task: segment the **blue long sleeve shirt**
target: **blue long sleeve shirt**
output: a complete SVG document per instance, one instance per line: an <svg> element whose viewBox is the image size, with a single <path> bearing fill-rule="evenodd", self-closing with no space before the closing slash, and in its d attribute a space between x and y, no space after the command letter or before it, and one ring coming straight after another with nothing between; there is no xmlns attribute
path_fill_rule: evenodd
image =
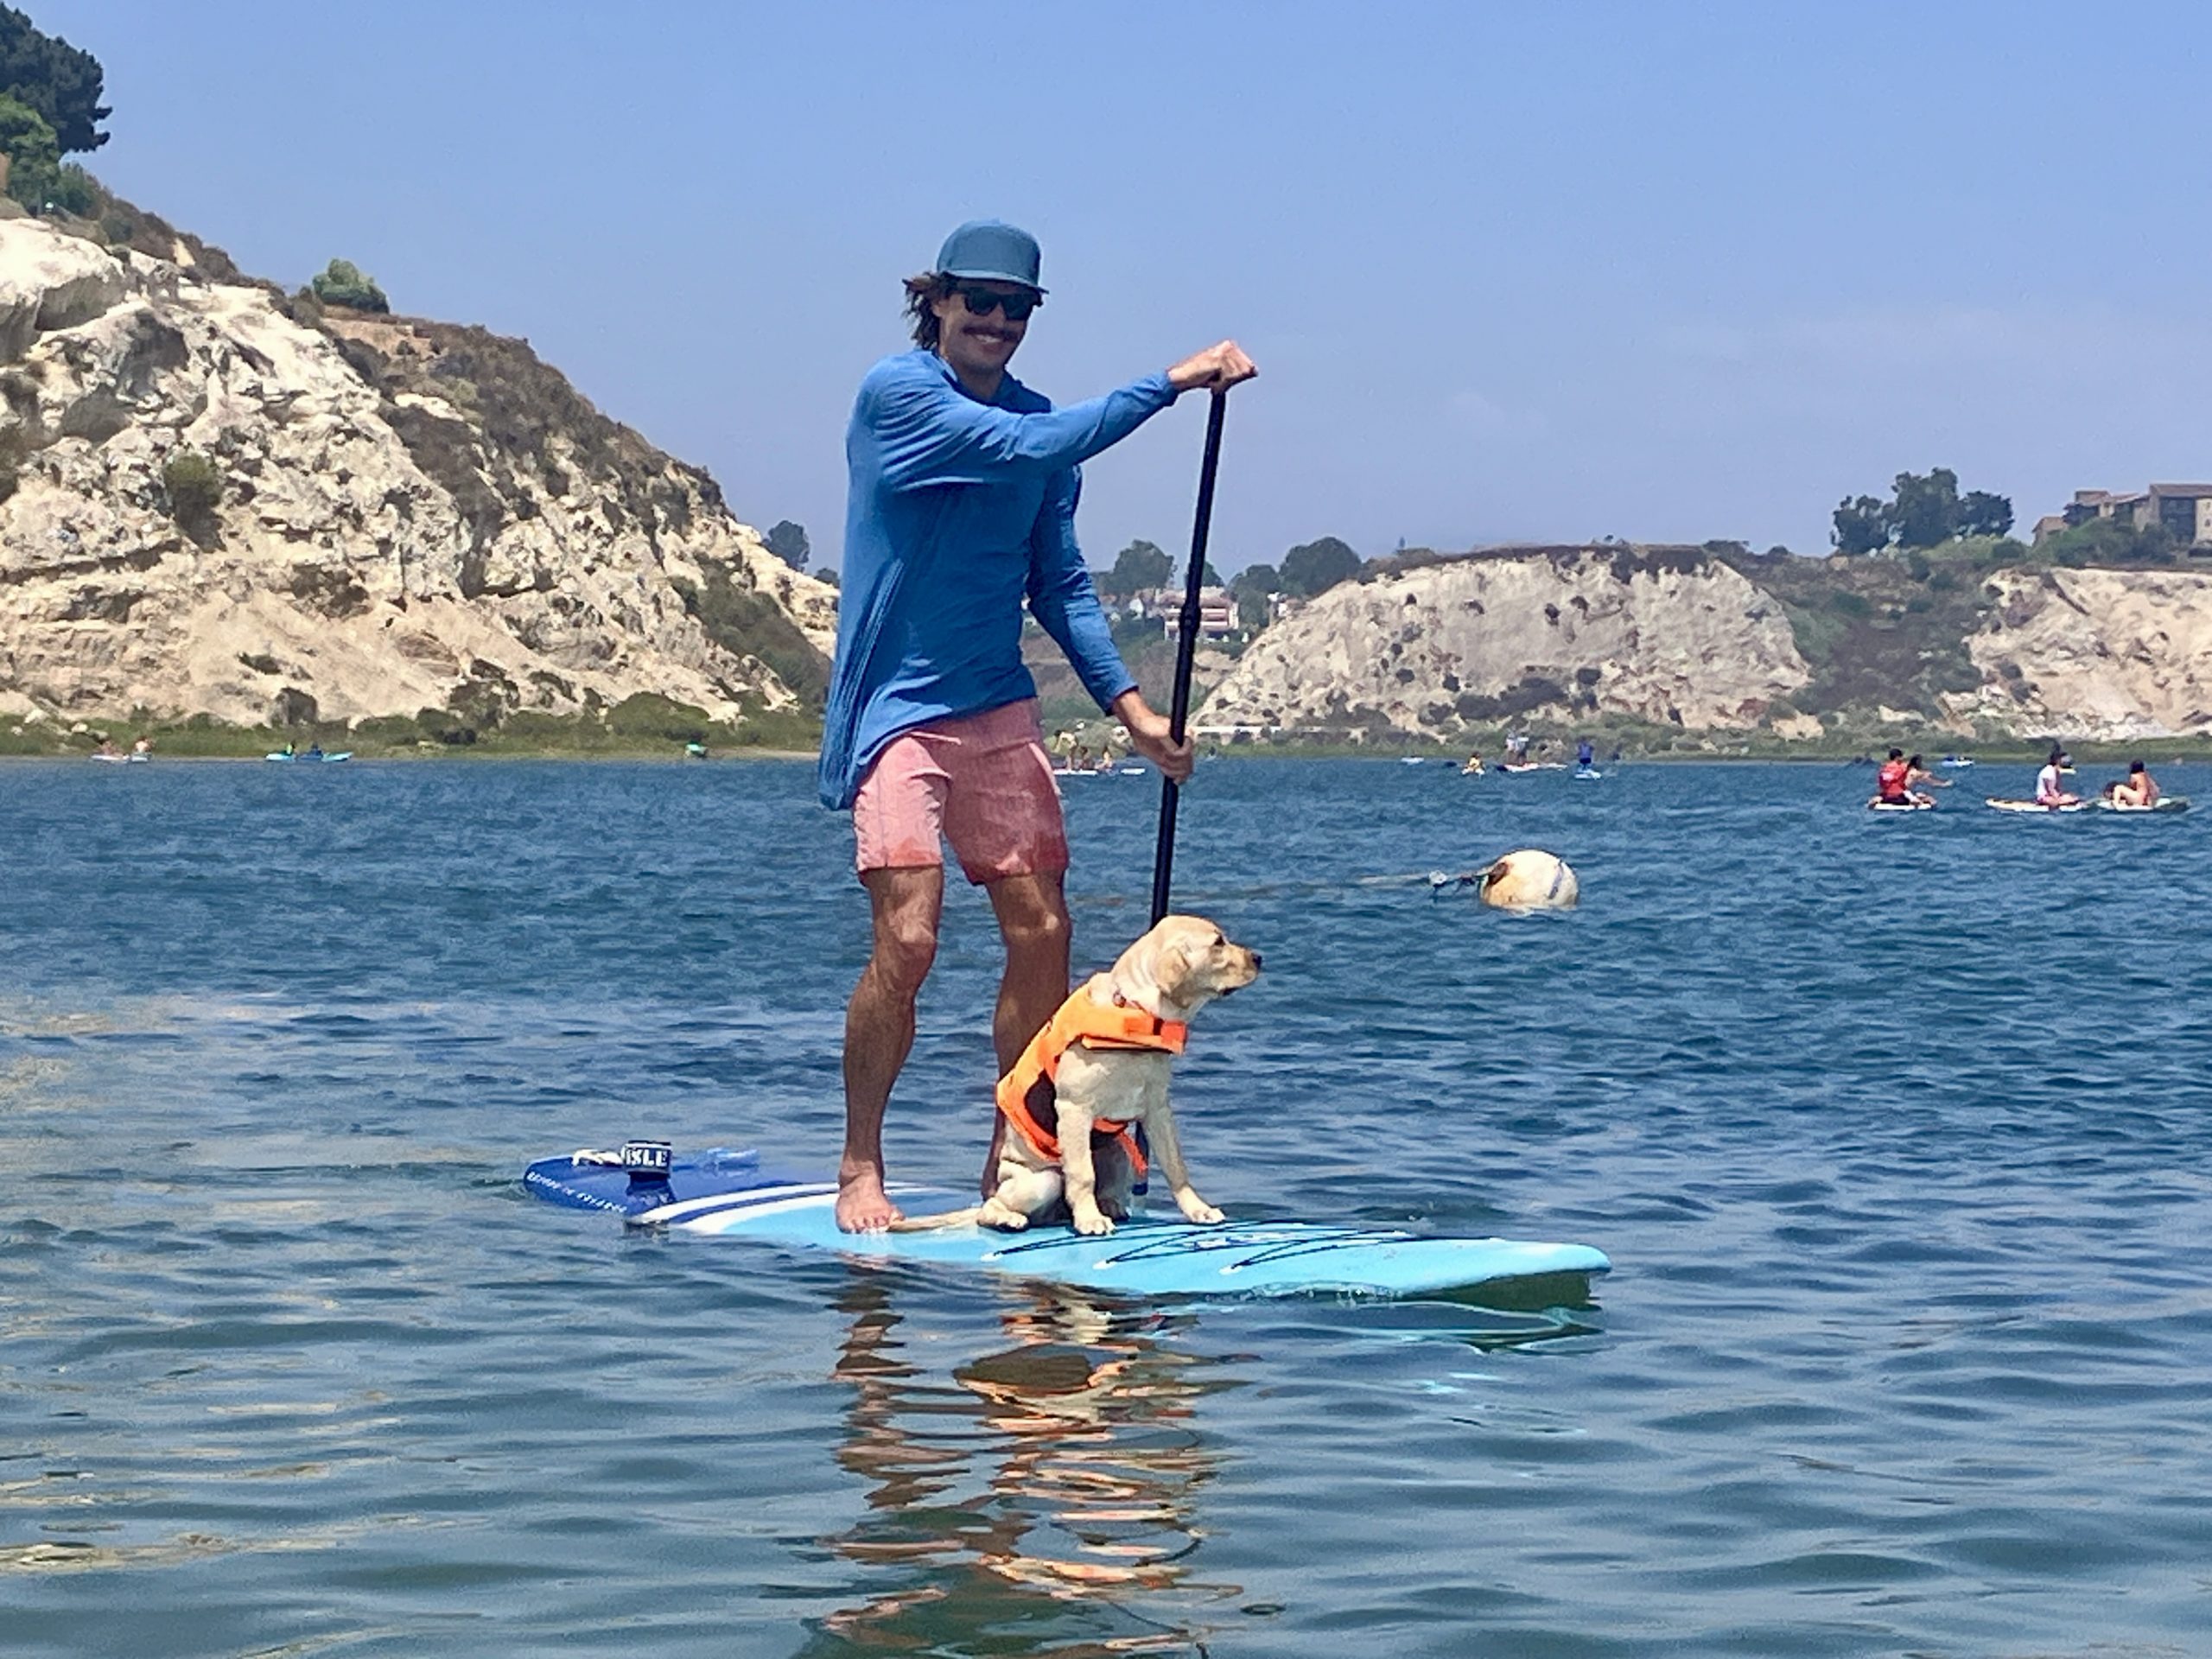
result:
<svg viewBox="0 0 2212 1659"><path fill-rule="evenodd" d="M1176 398L1164 372L1063 410L1008 375L990 404L975 399L937 353L918 349L881 360L863 378L847 435L849 486L836 651L827 700L817 786L826 805L848 810L870 764L898 734L934 721L975 715L1036 695L1020 652L1023 601L1062 649L1102 710L1135 683L1116 651L1073 532L1082 462L1117 442Z"/></svg>

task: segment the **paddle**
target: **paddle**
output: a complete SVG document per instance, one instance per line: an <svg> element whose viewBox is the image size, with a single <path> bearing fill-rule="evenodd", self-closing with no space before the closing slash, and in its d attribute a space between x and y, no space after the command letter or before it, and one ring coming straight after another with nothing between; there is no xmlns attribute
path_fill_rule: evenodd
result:
<svg viewBox="0 0 2212 1659"><path fill-rule="evenodd" d="M1171 739L1180 744L1185 734L1195 647L1199 627L1201 592L1226 404L1226 391L1215 391L1211 396L1183 604L1179 624L1177 658L1171 709ZM1155 926L1168 912L1179 789L1174 780L1163 777L1153 884L1151 921Z"/></svg>

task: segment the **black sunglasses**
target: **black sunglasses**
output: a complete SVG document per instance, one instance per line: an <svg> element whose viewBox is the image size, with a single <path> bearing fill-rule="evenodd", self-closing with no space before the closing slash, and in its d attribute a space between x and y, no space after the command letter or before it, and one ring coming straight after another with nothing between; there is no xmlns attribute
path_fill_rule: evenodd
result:
<svg viewBox="0 0 2212 1659"><path fill-rule="evenodd" d="M955 287L953 292L962 298L969 314L985 317L1002 307L1008 321L1023 322L1042 302L1041 296L1034 294L1005 294L976 287L962 285Z"/></svg>

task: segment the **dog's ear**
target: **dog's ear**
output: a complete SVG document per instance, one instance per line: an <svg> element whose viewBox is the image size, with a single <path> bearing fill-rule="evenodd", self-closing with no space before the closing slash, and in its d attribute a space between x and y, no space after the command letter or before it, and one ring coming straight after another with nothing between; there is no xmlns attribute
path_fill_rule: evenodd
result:
<svg viewBox="0 0 2212 1659"><path fill-rule="evenodd" d="M1196 965L1186 948L1180 943L1164 943L1154 955L1150 966L1153 981L1164 999L1177 1003L1184 1002Z"/></svg>

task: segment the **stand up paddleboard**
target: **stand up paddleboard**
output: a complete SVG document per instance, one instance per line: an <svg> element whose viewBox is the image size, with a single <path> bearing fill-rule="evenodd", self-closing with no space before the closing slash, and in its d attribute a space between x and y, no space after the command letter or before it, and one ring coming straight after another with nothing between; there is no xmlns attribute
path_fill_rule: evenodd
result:
<svg viewBox="0 0 2212 1659"><path fill-rule="evenodd" d="M2141 805L2101 798L2091 804L2095 809L2103 811L2126 815L2176 814L2186 811L2190 803L2188 797L2164 797L2152 804Z"/></svg>
<svg viewBox="0 0 2212 1659"><path fill-rule="evenodd" d="M1083 1236L1064 1224L1003 1233L970 1224L931 1231L849 1236L836 1226L834 1182L804 1180L763 1170L755 1152L714 1149L677 1158L664 1143L636 1142L617 1154L584 1153L537 1160L523 1175L527 1191L556 1205L618 1214L631 1223L863 1257L944 1265L1143 1296L1216 1298L1321 1294L1396 1297L1434 1295L1515 1280L1572 1279L1555 1300L1572 1300L1611 1265L1602 1251L1578 1244L1420 1236L1398 1230L1284 1221L1230 1221L1211 1226L1142 1217L1125 1221L1104 1237ZM953 1211L972 1204L974 1196L918 1188L893 1188L895 1199L909 1217Z"/></svg>
<svg viewBox="0 0 2212 1659"><path fill-rule="evenodd" d="M1891 802L1876 800L1868 802L1867 810L1878 813L1912 813L1936 810L1936 803L1932 801Z"/></svg>
<svg viewBox="0 0 2212 1659"><path fill-rule="evenodd" d="M2090 810L2091 802L2079 801L2056 805L2047 805L2029 798L1986 798L1986 804L1992 810L2006 812L2044 815L2052 814L2075 813Z"/></svg>

